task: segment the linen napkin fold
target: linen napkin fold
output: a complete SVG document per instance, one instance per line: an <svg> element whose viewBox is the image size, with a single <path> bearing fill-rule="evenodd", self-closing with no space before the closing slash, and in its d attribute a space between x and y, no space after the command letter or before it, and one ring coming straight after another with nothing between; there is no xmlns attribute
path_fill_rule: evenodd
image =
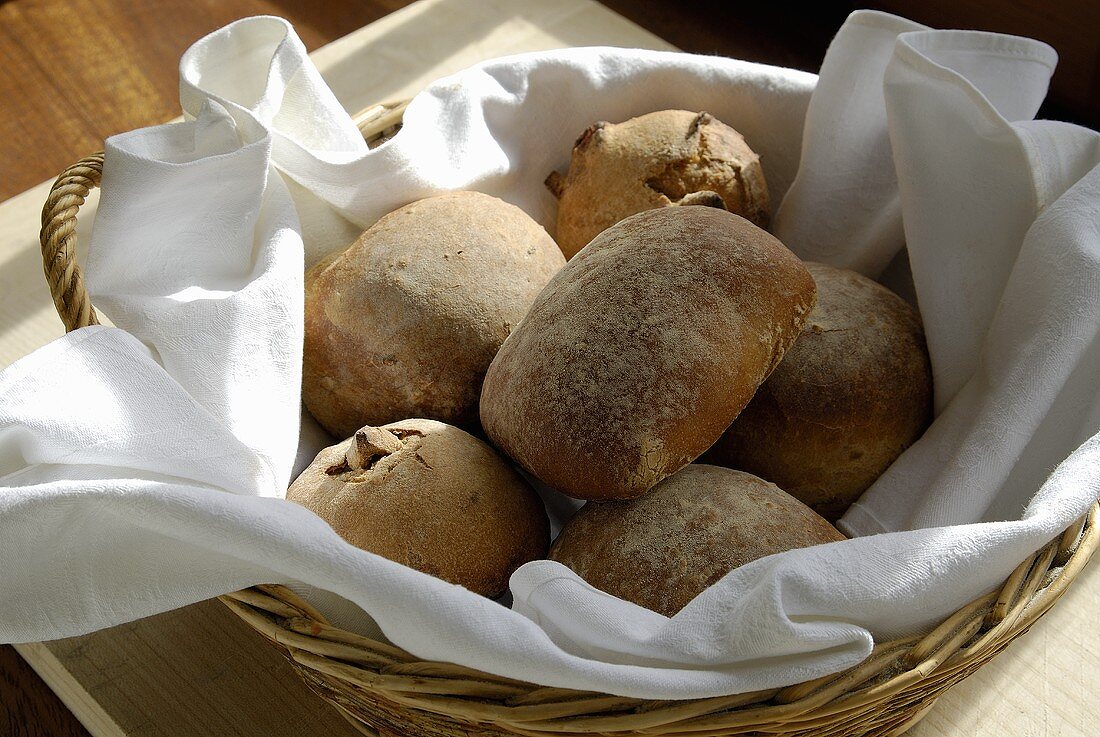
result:
<svg viewBox="0 0 1100 737"><path fill-rule="evenodd" d="M422 656L545 684L657 699L703 697L782 686L836 671L866 658L875 640L921 631L1002 580L1020 561L1084 514L1100 492L1100 413L1090 378L1100 373L1100 264L1098 136L1072 125L1031 122L1055 60L1045 44L992 34L931 31L882 13L851 15L830 49L819 81L804 73L712 57L603 48L540 52L488 62L434 83L409 105L401 133L369 152L285 21L267 17L238 21L196 43L181 60L181 100L190 122L136 131L108 141L103 193L87 267L94 301L120 328L86 328L65 336L0 373L0 642L38 640L90 631L257 583L292 580L340 596L367 611L392 641ZM531 562L512 577L513 609L349 546L312 514L282 499L293 466L298 429L303 267L394 207L435 192L470 187L503 197L552 227L555 203L541 184L548 171L566 165L573 138L588 125L670 107L707 110L741 131L761 156L776 204L776 231L798 254L876 274L906 245L936 373L938 419L842 520L855 539L764 558L732 572L670 619L598 592L555 562Z"/></svg>

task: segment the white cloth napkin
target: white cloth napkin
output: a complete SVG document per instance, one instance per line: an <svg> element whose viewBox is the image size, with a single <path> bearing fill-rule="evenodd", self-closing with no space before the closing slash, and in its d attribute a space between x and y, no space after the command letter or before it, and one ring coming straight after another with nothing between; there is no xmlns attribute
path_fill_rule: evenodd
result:
<svg viewBox="0 0 1100 737"><path fill-rule="evenodd" d="M369 152L286 23L273 17L241 20L196 43L181 62L181 97L191 122L136 131L109 140L102 197L87 268L95 302L119 328L82 328L0 372L0 641L30 641L78 634L166 610L256 583L282 581L332 593L365 609L390 639L416 654L544 684L649 698L703 697L786 685L852 666L869 654L873 641L921 631L1004 579L1019 561L1061 532L1100 495L1100 422L1095 379L1100 369L1100 135L1070 125L1029 121L1045 92L1055 55L1043 43L991 34L932 31L881 13L859 12L847 20L830 49L819 81L804 73L711 57L603 48L536 53L489 62L435 83L412 102L397 138ZM670 619L610 597L551 561L530 562L512 577L513 609L349 546L312 514L280 498L292 474L298 433L303 263L344 245L363 226L407 201L448 189L475 188L513 201L549 227L556 206L541 180L568 160L572 140L589 124L671 107L707 110L741 131L761 155L778 210L774 229L798 254L878 274L906 244L935 369L938 418L841 522L856 539L770 557L735 570Z"/></svg>

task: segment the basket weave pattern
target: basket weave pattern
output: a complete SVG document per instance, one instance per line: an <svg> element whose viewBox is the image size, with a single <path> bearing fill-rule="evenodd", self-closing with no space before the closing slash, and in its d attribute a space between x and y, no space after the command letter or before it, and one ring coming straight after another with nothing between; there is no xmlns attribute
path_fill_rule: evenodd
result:
<svg viewBox="0 0 1100 737"><path fill-rule="evenodd" d="M284 586L262 585L224 596L222 601L285 654L309 687L331 703L365 734L453 737L476 734L544 737L577 734L614 735L636 734L705 737L724 735L773 734L825 737L899 734L917 722L943 692L975 671L1023 633L1056 602L1090 559L1100 539L1096 524L1100 510L1095 504L1087 516L1019 565L999 589L964 606L925 636L880 643L867 660L846 671L785 688L732 696L681 701L653 701L529 684L446 663L424 661L397 647L332 627L318 611ZM99 323L75 258L76 212L102 177L103 153L97 153L71 166L56 180L43 211L41 241L45 274L58 312L68 331ZM375 106L357 117L367 142L376 144L399 126L404 104Z"/></svg>

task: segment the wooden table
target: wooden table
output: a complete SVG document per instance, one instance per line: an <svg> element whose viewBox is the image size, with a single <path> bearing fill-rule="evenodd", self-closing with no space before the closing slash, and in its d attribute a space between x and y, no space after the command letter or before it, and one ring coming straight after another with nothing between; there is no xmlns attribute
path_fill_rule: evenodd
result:
<svg viewBox="0 0 1100 737"><path fill-rule="evenodd" d="M38 687L9 648L0 652L0 735L268 735L356 735L333 710L305 689L278 654L219 603L211 601L82 637L17 647L22 655L80 719L88 731ZM125 24L101 23L103 43L122 58L90 59L49 52L62 44L57 34L85 34L98 43L98 33L65 21L63 3L15 1L0 8L0 97L32 101L22 115L0 116L0 157L8 171L0 181L0 199L23 189L101 145L103 136L174 116L175 60L190 41L237 16L273 11L292 19L310 48L405 5L406 1L317 4L244 0L221 4L148 3L151 14ZM315 61L347 109L356 110L376 101L410 96L431 80L485 58L518 51L595 43L670 49L669 43L588 0L523 1L423 0L315 51ZM1100 576L1093 565L1052 612L987 668L949 693L911 734L920 737L948 735L1065 736L1091 734L1100 722L1100 635L1094 626L1100 598ZM775 11L751 9L734 18L714 19L714 3L701 2L691 15L680 3L610 0L606 3L637 18L685 48L813 69L847 8L819 8L794 21L780 23ZM44 183L0 204L0 367L62 334L42 278L37 245L37 217L49 183ZM108 64L108 73L93 74L98 86L61 72L88 64ZM120 3L98 0L88 4L100 13L119 12ZM154 18L176 12L185 20L166 29ZM92 209L81 220L84 235ZM28 54L13 53L20 44Z"/></svg>

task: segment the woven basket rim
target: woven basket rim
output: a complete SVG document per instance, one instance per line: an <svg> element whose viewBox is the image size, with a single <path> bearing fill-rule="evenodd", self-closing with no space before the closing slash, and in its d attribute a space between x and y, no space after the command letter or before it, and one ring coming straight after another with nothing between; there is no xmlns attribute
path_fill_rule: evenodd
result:
<svg viewBox="0 0 1100 737"><path fill-rule="evenodd" d="M347 694L369 693L403 708L440 715L470 724L492 724L516 734L615 733L644 730L660 734L700 731L733 734L772 730L781 725L796 730L855 716L871 719L876 705L918 693L917 706L922 706L992 658L1051 608L1088 562L1100 541L1100 505L1094 504L1088 515L1020 564L1000 587L962 607L925 635L879 643L865 661L847 670L784 688L712 698L656 701L538 685L490 674L454 664L423 660L396 646L332 627L307 601L282 585L262 585L221 597L227 606L284 652L306 677L307 682L353 715L360 716Z"/></svg>
<svg viewBox="0 0 1100 737"><path fill-rule="evenodd" d="M365 734L414 732L435 735L469 735L471 729L487 734L538 736L636 733L698 736L795 732L800 735L895 735L914 725L942 693L996 655L1054 605L1091 558L1100 540L1100 504L1094 504L1087 515L1021 563L999 588L965 605L925 635L877 644L868 659L848 670L789 687L713 698L656 701L536 685L453 664L421 660L399 647L333 627L313 606L281 584L260 585L220 597L224 604L272 643L288 658L305 682ZM57 178L43 207L41 241L44 271L58 313L68 331L99 323L76 261L76 214L101 180L104 154L100 151L71 165ZM377 143L398 130L407 101L372 106L355 117L368 143Z"/></svg>

